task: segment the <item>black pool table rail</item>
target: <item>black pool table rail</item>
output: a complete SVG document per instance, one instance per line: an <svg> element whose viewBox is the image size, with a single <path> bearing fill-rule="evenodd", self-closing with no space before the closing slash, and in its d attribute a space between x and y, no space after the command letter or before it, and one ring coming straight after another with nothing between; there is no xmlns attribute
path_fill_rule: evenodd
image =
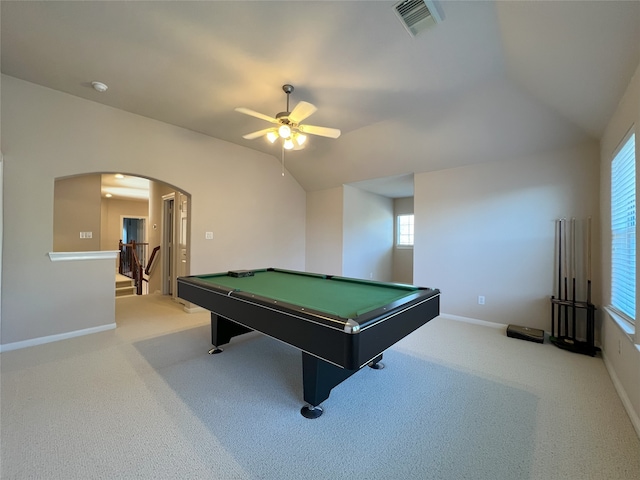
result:
<svg viewBox="0 0 640 480"><path fill-rule="evenodd" d="M217 311L213 307L218 305L218 300L212 300L208 302L206 298L210 292L244 301L261 305L266 308L273 307L283 312L319 325L340 330L350 334L358 333L378 322L387 315L392 316L395 310L401 311L435 295L440 294L439 290L421 287L415 287L404 297L388 304L373 309L353 317L345 317L334 313L321 311L291 303L262 296L234 288L202 280L196 276L178 278L178 297L187 299L180 294L181 286L183 291L189 286L202 289L202 295L198 295L195 291L190 292L199 299L191 302L211 311ZM329 280L352 281L375 284L379 282L316 274L317 277ZM300 272L272 269L267 270L296 274ZM209 306L202 305L198 302L207 302ZM391 286L395 284L384 284Z"/></svg>
<svg viewBox="0 0 640 480"><path fill-rule="evenodd" d="M348 319L336 315L265 297L245 291L203 281L196 277L184 277L179 279L179 295L182 299L181 292L186 292L189 288L189 295L193 295L196 299L190 301L208 310L216 312L215 308L222 299L213 297L206 299L210 293L249 303L260 305L267 309L273 308L301 319L329 328L346 331L357 326ZM198 287L202 292L197 292Z"/></svg>

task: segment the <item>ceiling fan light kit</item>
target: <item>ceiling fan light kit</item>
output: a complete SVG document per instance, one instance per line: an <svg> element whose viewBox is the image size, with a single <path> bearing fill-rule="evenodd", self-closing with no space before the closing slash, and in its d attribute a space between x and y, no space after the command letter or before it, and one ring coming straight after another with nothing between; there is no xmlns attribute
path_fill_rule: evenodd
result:
<svg viewBox="0 0 640 480"><path fill-rule="evenodd" d="M289 95L294 91L294 87L289 84L285 84L282 88L287 96L286 112L279 112L274 118L244 107L239 107L235 109L238 112L258 118L277 125L273 127L261 130L244 135L243 138L250 140L260 137L265 136L270 143L275 143L280 137L284 149L289 150L293 149L298 150L303 149L307 139L307 134L322 136L337 139L341 133L339 129L309 125L302 125L301 122L314 113L317 109L315 106L307 102L302 101L297 104L291 112L289 109Z"/></svg>
<svg viewBox="0 0 640 480"><path fill-rule="evenodd" d="M286 124L282 124L278 129L278 133L282 138L287 139L291 136L292 132L290 127Z"/></svg>

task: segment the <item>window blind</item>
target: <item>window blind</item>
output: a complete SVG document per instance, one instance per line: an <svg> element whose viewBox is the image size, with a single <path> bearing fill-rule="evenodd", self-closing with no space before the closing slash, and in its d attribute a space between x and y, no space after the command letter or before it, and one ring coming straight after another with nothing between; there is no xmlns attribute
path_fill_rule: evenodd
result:
<svg viewBox="0 0 640 480"><path fill-rule="evenodd" d="M611 306L626 316L630 321L635 321L636 303L636 197L635 154L635 134L631 136L613 158L611 176L611 227L612 239Z"/></svg>

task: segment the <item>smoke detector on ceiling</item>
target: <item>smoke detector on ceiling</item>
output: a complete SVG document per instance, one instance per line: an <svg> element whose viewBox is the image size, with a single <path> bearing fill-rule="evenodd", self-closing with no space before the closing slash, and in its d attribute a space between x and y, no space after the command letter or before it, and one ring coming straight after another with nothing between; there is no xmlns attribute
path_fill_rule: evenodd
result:
<svg viewBox="0 0 640 480"><path fill-rule="evenodd" d="M394 5L394 11L409 34L414 37L419 33L428 28L442 21L443 17L439 8L434 0L403 0Z"/></svg>
<svg viewBox="0 0 640 480"><path fill-rule="evenodd" d="M108 88L109 87L105 84L101 82L97 81L92 81L94 82L91 82L92 87L98 92L100 93L104 93Z"/></svg>

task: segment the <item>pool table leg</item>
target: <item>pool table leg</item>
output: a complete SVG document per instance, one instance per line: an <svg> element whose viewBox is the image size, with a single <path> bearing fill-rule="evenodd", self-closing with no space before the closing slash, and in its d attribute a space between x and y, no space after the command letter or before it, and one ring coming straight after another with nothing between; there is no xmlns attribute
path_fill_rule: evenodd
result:
<svg viewBox="0 0 640 480"><path fill-rule="evenodd" d="M231 338L251 331L253 330L214 313L211 313L211 342L213 346L208 353L213 354L221 353L223 350L219 346L230 342Z"/></svg>
<svg viewBox="0 0 640 480"><path fill-rule="evenodd" d="M308 404L301 409L301 414L307 418L316 418L323 414L323 410L319 405L328 398L332 389L358 371L359 369L351 370L338 367L334 365L302 351L303 375L303 384L304 400ZM381 354L369 363L372 368L376 368L382 358Z"/></svg>
<svg viewBox="0 0 640 480"><path fill-rule="evenodd" d="M370 368L377 370L383 369L385 366L381 361L382 357L382 353L380 355L367 364Z"/></svg>

